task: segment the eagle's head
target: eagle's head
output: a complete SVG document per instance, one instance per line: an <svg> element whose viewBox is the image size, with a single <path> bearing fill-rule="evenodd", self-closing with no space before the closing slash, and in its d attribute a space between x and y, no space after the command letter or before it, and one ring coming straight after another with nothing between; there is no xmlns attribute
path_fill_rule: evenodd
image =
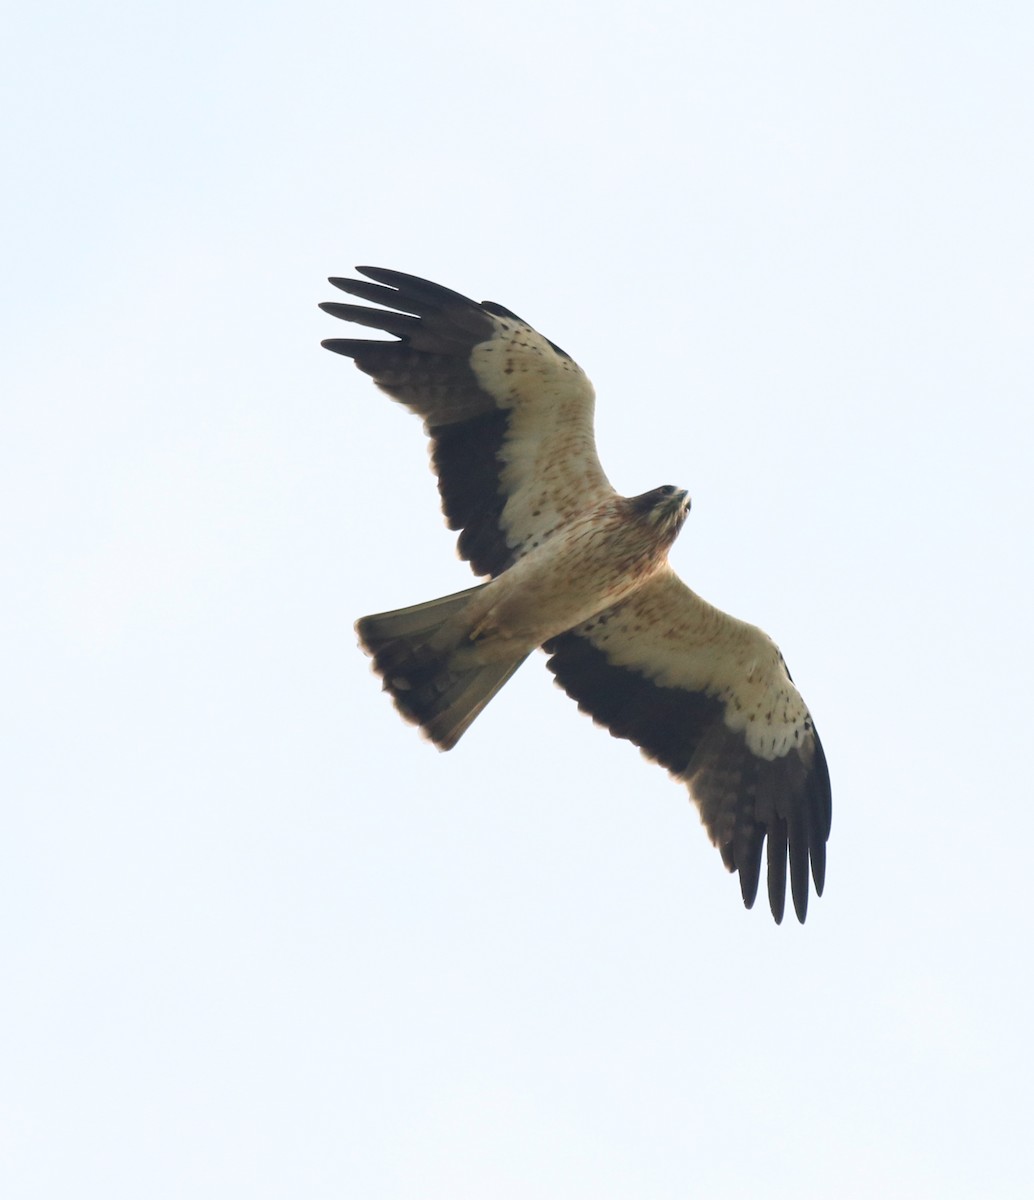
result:
<svg viewBox="0 0 1034 1200"><path fill-rule="evenodd" d="M691 507L691 501L687 491L671 485L665 485L632 498L631 503L648 524L667 537L673 539L681 529Z"/></svg>

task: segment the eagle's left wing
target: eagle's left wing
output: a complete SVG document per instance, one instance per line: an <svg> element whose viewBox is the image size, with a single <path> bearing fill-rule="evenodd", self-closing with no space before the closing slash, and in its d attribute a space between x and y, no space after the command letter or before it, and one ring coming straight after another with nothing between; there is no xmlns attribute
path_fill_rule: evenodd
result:
<svg viewBox="0 0 1034 1200"><path fill-rule="evenodd" d="M738 871L744 904L752 907L758 887L763 846L767 837L768 888L771 911L780 922L785 904L787 856L795 911L803 923L807 909L809 860L817 894L822 892L831 815L830 783L823 750L810 715L774 643L763 632L708 605L669 570L650 581L631 598L546 643L548 665L565 691L615 736L629 739L688 785L710 835L730 871Z"/></svg>
<svg viewBox="0 0 1034 1200"><path fill-rule="evenodd" d="M322 342L326 348L349 357L385 391L424 418L443 505L450 528L461 531L457 549L478 574L497 575L573 516L614 493L596 454L593 425L594 393L588 378L572 358L512 312L492 302L477 303L459 293L414 276L383 268L357 267L367 280L332 278L330 282L350 295L377 304L380 309L329 301L319 306L334 317L395 335L397 341L334 338Z"/></svg>

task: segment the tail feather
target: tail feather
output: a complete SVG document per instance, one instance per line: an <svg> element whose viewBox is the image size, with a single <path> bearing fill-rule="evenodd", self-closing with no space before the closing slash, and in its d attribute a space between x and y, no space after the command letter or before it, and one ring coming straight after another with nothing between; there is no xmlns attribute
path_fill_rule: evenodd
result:
<svg viewBox="0 0 1034 1200"><path fill-rule="evenodd" d="M523 662L526 655L506 661L481 663L457 652L465 642L468 628L461 615L471 597L485 584L475 588L399 610L364 617L356 622L356 630L401 715L419 726L443 751L453 747L484 707Z"/></svg>

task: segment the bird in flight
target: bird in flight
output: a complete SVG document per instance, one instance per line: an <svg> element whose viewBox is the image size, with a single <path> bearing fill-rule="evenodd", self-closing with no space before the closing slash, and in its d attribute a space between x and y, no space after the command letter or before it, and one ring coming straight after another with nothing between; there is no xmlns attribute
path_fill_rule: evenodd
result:
<svg viewBox="0 0 1034 1200"><path fill-rule="evenodd" d="M594 390L576 361L512 312L493 302L480 303L422 278L383 268L356 267L364 279L330 278L336 288L373 306L328 301L319 307L334 317L392 335L396 341L330 338L322 346L352 359L386 393L423 418L447 522L458 534L458 552L486 582L453 595L358 620L356 631L401 714L447 751L533 650L543 647L558 685L612 735L630 740L685 784L728 871L738 872L743 901L749 909L756 899L766 841L768 904L777 923L784 913L787 873L796 917L806 920L810 872L817 895L822 893L832 797L826 761L813 721L774 642L762 631L713 607L688 588L669 566L668 553L691 507L687 492L669 484L630 498L614 491L597 457L593 426Z"/></svg>

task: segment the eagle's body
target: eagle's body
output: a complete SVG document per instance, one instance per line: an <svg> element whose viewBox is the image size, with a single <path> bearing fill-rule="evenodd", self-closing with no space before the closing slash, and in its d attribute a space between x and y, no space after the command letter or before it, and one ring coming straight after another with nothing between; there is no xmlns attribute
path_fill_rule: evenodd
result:
<svg viewBox="0 0 1034 1200"><path fill-rule="evenodd" d="M592 387L575 361L512 313L398 272L358 267L372 281L331 279L336 286L383 309L333 303L321 305L334 316L396 335L395 342L333 339L323 345L349 356L385 390L424 418L448 523L460 532L459 551L488 582L456 595L359 620L358 633L400 711L448 750L532 650L542 645L561 687L616 736L629 738L686 783L728 868L739 872L744 902L753 905L767 838L769 903L778 921L784 910L787 856L796 915L803 921L807 909L809 859L817 893L822 891L831 793L824 756L811 718L773 642L761 631L718 611L685 587L668 565L667 554L689 511L687 493L669 485L630 499L614 492L595 454Z"/></svg>
<svg viewBox="0 0 1034 1200"><path fill-rule="evenodd" d="M508 641L524 654L634 594L648 578L666 570L666 553L683 523L688 505L685 493L671 489L659 497L610 497L586 512L578 513L539 544L528 548L514 564L479 590L468 608L476 628L471 638Z"/></svg>

